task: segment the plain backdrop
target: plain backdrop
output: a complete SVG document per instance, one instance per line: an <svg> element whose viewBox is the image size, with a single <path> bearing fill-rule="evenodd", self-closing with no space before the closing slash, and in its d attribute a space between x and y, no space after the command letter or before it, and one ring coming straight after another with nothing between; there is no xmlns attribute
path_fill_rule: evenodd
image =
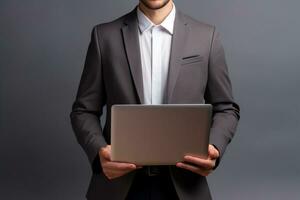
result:
<svg viewBox="0 0 300 200"><path fill-rule="evenodd" d="M49 1L35 0L0 0L0 159L0 199L38 199L48 200L71 199L75 200L84 199L91 173L87 158L77 142L71 128L69 116L81 74L92 27L96 24L110 21L132 10L138 2L137 0L113 0L109 1L99 0L53 0ZM299 199L300 165L299 152L300 124L299 116L300 108L299 79L300 68L300 27L299 0L194 0L182 1L176 0L176 7L185 13L199 20L215 25L220 33L224 45L235 97L241 108L241 120L235 137L227 150L219 167L208 179L214 200L266 200Z"/></svg>

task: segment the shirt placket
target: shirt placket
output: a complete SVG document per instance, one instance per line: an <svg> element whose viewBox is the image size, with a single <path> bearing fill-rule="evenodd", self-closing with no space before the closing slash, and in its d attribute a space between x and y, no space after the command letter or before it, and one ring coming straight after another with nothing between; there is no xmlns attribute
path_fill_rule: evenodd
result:
<svg viewBox="0 0 300 200"><path fill-rule="evenodd" d="M151 76L151 100L152 104L160 104L162 96L161 95L161 48L160 46L161 40L159 33L159 27L157 26L153 26L152 31L152 39L151 44L152 42L152 56L151 69L152 67Z"/></svg>

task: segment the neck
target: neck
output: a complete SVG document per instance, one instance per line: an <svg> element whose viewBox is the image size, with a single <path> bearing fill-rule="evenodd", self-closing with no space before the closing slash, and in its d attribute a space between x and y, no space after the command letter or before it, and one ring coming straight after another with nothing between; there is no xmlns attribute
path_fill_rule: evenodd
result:
<svg viewBox="0 0 300 200"><path fill-rule="evenodd" d="M142 3L140 2L138 6L139 6L140 10L156 25L161 23L168 15L171 11L173 7L173 1L169 1L164 7L157 9L151 9L147 7Z"/></svg>

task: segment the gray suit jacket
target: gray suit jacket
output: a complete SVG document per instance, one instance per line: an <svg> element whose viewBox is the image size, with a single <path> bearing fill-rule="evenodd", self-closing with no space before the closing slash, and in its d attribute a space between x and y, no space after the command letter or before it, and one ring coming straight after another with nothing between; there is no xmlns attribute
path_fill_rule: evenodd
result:
<svg viewBox="0 0 300 200"><path fill-rule="evenodd" d="M86 153L92 166L93 174L87 194L87 199L104 199L119 200L125 197L135 173L134 171L121 177L109 181L102 172L98 156L99 149L110 143L110 131L111 105L116 104L139 104L144 103L142 73L138 37L138 26L135 6L131 12L109 23L98 24L93 28L84 67L75 101L70 115L72 126L78 141ZM211 103L213 107L213 118L210 136L210 143L215 145L220 153L220 158L217 163L218 164L225 151L226 147L234 135L239 118L239 107L234 101L223 49L218 34L213 26L202 23L184 14L177 8L175 20L167 85L166 104L173 104ZM169 170L179 197L186 200L205 199L211 199L211 197L206 178L183 169L170 166ZM99 120L102 114L102 108L107 105L107 118L103 130Z"/></svg>

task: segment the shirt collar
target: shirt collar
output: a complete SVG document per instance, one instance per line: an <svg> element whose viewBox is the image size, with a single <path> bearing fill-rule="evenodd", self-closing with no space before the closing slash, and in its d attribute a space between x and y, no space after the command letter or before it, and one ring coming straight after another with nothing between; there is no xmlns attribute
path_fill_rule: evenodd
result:
<svg viewBox="0 0 300 200"><path fill-rule="evenodd" d="M142 33L146 30L155 25L140 9L138 5L137 7L137 11L138 23L141 34ZM173 2L173 6L171 11L168 15L159 25L166 29L170 34L173 34L174 23L175 19L175 15L176 11L175 5Z"/></svg>

